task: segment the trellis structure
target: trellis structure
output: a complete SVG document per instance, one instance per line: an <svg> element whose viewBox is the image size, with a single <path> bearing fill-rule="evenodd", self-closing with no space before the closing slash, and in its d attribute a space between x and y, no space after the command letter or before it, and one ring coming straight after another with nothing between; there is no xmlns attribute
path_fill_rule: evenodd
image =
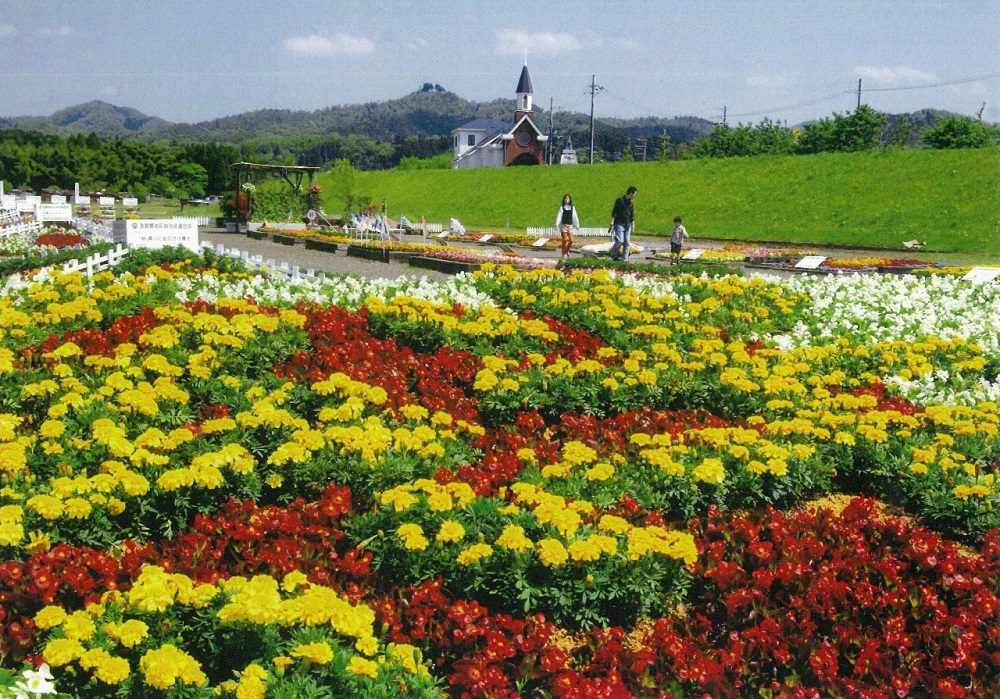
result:
<svg viewBox="0 0 1000 699"><path fill-rule="evenodd" d="M233 163L231 167L236 172L236 196L238 197L242 188L245 183L253 184L255 174L262 173L266 174L277 173L289 184L295 194L301 194L302 178L308 176L308 185L312 186L315 174L321 169L315 166L294 166L272 165L245 162ZM237 209L237 218L236 222L237 232L242 232L241 223L247 223L246 219Z"/></svg>

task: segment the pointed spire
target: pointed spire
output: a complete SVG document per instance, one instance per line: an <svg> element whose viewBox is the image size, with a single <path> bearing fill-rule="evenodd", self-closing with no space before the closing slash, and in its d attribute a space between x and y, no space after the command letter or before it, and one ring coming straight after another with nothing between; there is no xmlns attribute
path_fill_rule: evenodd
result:
<svg viewBox="0 0 1000 699"><path fill-rule="evenodd" d="M522 70L516 91L519 94L532 94L533 92L527 65L526 62L522 69Z"/></svg>

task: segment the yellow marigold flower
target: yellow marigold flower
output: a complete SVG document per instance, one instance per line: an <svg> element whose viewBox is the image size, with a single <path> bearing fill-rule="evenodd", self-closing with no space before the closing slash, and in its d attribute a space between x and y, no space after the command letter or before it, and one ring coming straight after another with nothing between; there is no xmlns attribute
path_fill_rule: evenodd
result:
<svg viewBox="0 0 1000 699"><path fill-rule="evenodd" d="M518 525L507 525L495 543L500 547L521 552L532 550L534 548L534 544L525 534L524 528Z"/></svg>
<svg viewBox="0 0 1000 699"><path fill-rule="evenodd" d="M164 690L172 688L178 679L185 685L203 686L207 679L198 662L192 657L172 644L165 644L159 648L146 652L140 660L140 666L147 684L154 688Z"/></svg>
<svg viewBox="0 0 1000 699"><path fill-rule="evenodd" d="M93 671L93 676L103 683L110 685L122 684L131 674L131 667L126 659L112 655L102 648L94 648L85 652L79 661L81 668Z"/></svg>
<svg viewBox="0 0 1000 699"><path fill-rule="evenodd" d="M609 532L615 534L623 534L627 532L631 529L631 525L623 518L612 515L603 515L597 525L599 530Z"/></svg>
<svg viewBox="0 0 1000 699"><path fill-rule="evenodd" d="M296 570L287 574L282 581L281 589L287 592L293 592L299 588L309 584L307 575L300 571Z"/></svg>
<svg viewBox="0 0 1000 699"><path fill-rule="evenodd" d="M65 637L82 641L87 641L92 637L96 630L96 626L92 618L84 611L76 611L69 615L63 623L62 628Z"/></svg>
<svg viewBox="0 0 1000 699"><path fill-rule="evenodd" d="M403 541L405 549L412 550L425 550L429 543L420 526L412 523L408 523L400 526L397 530L397 536Z"/></svg>
<svg viewBox="0 0 1000 699"><path fill-rule="evenodd" d="M45 630L58 626L66 620L67 615L64 609L58 606L49 605L40 610L35 616L34 621L37 628Z"/></svg>
<svg viewBox="0 0 1000 699"><path fill-rule="evenodd" d="M378 664L370 660L357 656L352 657L346 668L347 672L358 675L364 675L374 679L378 677Z"/></svg>
<svg viewBox="0 0 1000 699"><path fill-rule="evenodd" d="M39 433L43 438L50 439L54 439L60 436L65 432L66 428L62 421L49 419L43 422L39 429Z"/></svg>
<svg viewBox="0 0 1000 699"><path fill-rule="evenodd" d="M488 557L492 555L493 551L492 546L482 543L480 544L475 544L467 548L460 552L456 559L459 564L467 566L473 565L480 560Z"/></svg>
<svg viewBox="0 0 1000 699"><path fill-rule="evenodd" d="M570 544L567 550L570 557L576 562L594 561L599 559L601 555L601 549L593 542L589 540L585 540L575 541Z"/></svg>
<svg viewBox="0 0 1000 699"><path fill-rule="evenodd" d="M290 653L291 657L296 657L313 662L320 665L324 665L330 662L334 656L332 648L324 641L302 644L295 647Z"/></svg>
<svg viewBox="0 0 1000 699"><path fill-rule="evenodd" d="M257 664L250 664L240 674L239 681L235 689L236 699L265 699L266 695L268 673L264 668Z"/></svg>
<svg viewBox="0 0 1000 699"><path fill-rule="evenodd" d="M88 501L78 497L68 498L64 503L64 508L65 516L70 519L85 519L91 514L92 506Z"/></svg>
<svg viewBox="0 0 1000 699"><path fill-rule="evenodd" d="M46 663L54 667L60 667L69 663L81 657L86 650L79 640L67 638L58 638L52 640L46 645L42 655Z"/></svg>
<svg viewBox="0 0 1000 699"><path fill-rule="evenodd" d="M119 642L124 646L130 648L139 644L148 634L148 625L141 620L133 619L129 619L120 625L117 629Z"/></svg>
<svg viewBox="0 0 1000 699"><path fill-rule="evenodd" d="M17 523L12 522L0 521L0 546L16 546L20 544L24 537L24 530L22 525Z"/></svg>
<svg viewBox="0 0 1000 699"><path fill-rule="evenodd" d="M436 512L449 511L452 509L453 505L451 497L445 490L438 490L427 497L427 503L430 510Z"/></svg>
<svg viewBox="0 0 1000 699"><path fill-rule="evenodd" d="M592 448L578 441L570 441L565 444L562 449L562 459L573 465L581 465L595 462L597 459L597 452Z"/></svg>
<svg viewBox="0 0 1000 699"><path fill-rule="evenodd" d="M360 652L365 654L371 656L378 652L378 646L377 641L373 635L365 635L358 639L354 647Z"/></svg>
<svg viewBox="0 0 1000 699"><path fill-rule="evenodd" d="M547 538L538 542L536 548L540 561L547 567L564 565L569 557L569 553L560 541L551 538Z"/></svg>
<svg viewBox="0 0 1000 699"><path fill-rule="evenodd" d="M58 498L45 494L34 496L27 501L26 505L37 513L43 518L49 520L57 519L63 515L64 511L64 506L62 501Z"/></svg>
<svg viewBox="0 0 1000 699"><path fill-rule="evenodd" d="M459 523L449 519L442 524L435 540L441 543L454 543L462 540L466 533L464 527Z"/></svg>
<svg viewBox="0 0 1000 699"><path fill-rule="evenodd" d="M609 462L601 462L586 471L585 474L589 481L605 481L609 479L614 475L615 471L614 467Z"/></svg>
<svg viewBox="0 0 1000 699"><path fill-rule="evenodd" d="M721 460L713 458L707 458L693 470L692 476L695 481L703 482L711 484L721 484L725 479L725 470Z"/></svg>

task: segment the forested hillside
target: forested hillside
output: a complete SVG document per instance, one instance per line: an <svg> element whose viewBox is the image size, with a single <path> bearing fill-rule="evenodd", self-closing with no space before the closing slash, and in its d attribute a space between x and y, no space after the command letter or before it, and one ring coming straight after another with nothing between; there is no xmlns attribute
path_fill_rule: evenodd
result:
<svg viewBox="0 0 1000 699"><path fill-rule="evenodd" d="M264 162L324 166L344 157L363 170L393 167L404 157L430 157L450 150L452 129L479 116L512 121L515 105L511 98L479 103L464 99L438 86L427 86L397 100L326 108L317 111L261 110L193 124L173 124L133 110L95 101L66 109L47 117L17 117L0 119L0 130L24 130L64 136L93 133L100 139L126 138L171 145L206 142L237 144L243 154ZM646 156L653 160L665 142L675 147L711 133L713 123L693 117L666 119L649 117L635 120L596 119L595 155L598 160L617 160L629 149L629 139L647 139ZM577 147L589 146L590 134L589 115L557 111L551 118L559 150L569 136ZM539 107L535 113L536 122L545 130L550 123L549 113Z"/></svg>

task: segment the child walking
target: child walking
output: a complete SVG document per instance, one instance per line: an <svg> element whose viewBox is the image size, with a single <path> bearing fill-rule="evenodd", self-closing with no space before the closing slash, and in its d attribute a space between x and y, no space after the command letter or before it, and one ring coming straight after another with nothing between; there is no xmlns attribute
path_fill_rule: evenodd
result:
<svg viewBox="0 0 1000 699"><path fill-rule="evenodd" d="M683 239L690 237L683 225L681 217L674 217L674 227L670 239L671 252L670 252L671 264L678 264L680 260Z"/></svg>

